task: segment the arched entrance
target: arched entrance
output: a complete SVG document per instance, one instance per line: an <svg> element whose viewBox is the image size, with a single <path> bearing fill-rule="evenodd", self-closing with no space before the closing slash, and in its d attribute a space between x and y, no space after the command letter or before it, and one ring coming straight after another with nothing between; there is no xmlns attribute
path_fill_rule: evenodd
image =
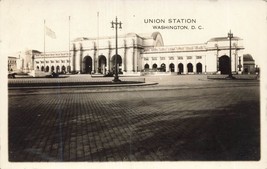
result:
<svg viewBox="0 0 267 169"><path fill-rule="evenodd" d="M60 67L58 65L56 68L56 73L59 73L60 69Z"/></svg>
<svg viewBox="0 0 267 169"><path fill-rule="evenodd" d="M224 55L220 57L219 60L219 70L221 73L222 74L229 74L230 70L230 58L226 55Z"/></svg>
<svg viewBox="0 0 267 169"><path fill-rule="evenodd" d="M118 73L122 73L122 67L121 69L122 63L122 59L120 55L117 55L117 61L118 69ZM115 73L115 56L114 54L111 60L111 68L113 73Z"/></svg>
<svg viewBox="0 0 267 169"><path fill-rule="evenodd" d="M192 63L188 63L187 66L188 73L192 73L193 71L193 67Z"/></svg>
<svg viewBox="0 0 267 169"><path fill-rule="evenodd" d="M173 72L175 71L174 64L172 62L169 66L170 71Z"/></svg>
<svg viewBox="0 0 267 169"><path fill-rule="evenodd" d="M197 63L196 67L197 69L197 73L202 73L202 64L201 63Z"/></svg>
<svg viewBox="0 0 267 169"><path fill-rule="evenodd" d="M163 63L162 63L160 68L160 72L165 72L166 70L166 65Z"/></svg>
<svg viewBox="0 0 267 169"><path fill-rule="evenodd" d="M39 66L37 66L36 69L39 70Z"/></svg>
<svg viewBox="0 0 267 169"><path fill-rule="evenodd" d="M149 64L145 64L144 68L146 72L147 71L149 70Z"/></svg>
<svg viewBox="0 0 267 169"><path fill-rule="evenodd" d="M68 65L67 68L67 72L71 72L71 66Z"/></svg>
<svg viewBox="0 0 267 169"><path fill-rule="evenodd" d="M83 59L82 69L82 73L91 74L92 70L92 58L89 56L85 56Z"/></svg>
<svg viewBox="0 0 267 169"><path fill-rule="evenodd" d="M45 72L49 72L49 66L46 66L46 68Z"/></svg>
<svg viewBox="0 0 267 169"><path fill-rule="evenodd" d="M66 68L63 64L62 69L62 73L66 73Z"/></svg>
<svg viewBox="0 0 267 169"><path fill-rule="evenodd" d="M153 64L152 67L154 71L157 71L157 64Z"/></svg>
<svg viewBox="0 0 267 169"><path fill-rule="evenodd" d="M184 67L182 63L179 63L178 66L178 73L181 74L184 72Z"/></svg>
<svg viewBox="0 0 267 169"><path fill-rule="evenodd" d="M106 58L104 55L100 55L99 57L99 61L98 64L99 62L98 68L98 72L102 74L106 74L106 67L107 63Z"/></svg>
<svg viewBox="0 0 267 169"><path fill-rule="evenodd" d="M51 72L54 72L54 66L51 67Z"/></svg>

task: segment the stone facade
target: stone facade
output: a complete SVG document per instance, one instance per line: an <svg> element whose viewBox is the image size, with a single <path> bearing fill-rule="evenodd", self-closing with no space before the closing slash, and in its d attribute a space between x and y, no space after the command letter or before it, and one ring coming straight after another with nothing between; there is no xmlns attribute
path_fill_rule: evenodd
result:
<svg viewBox="0 0 267 169"><path fill-rule="evenodd" d="M184 45L166 46L150 48L144 50L142 54L144 70L147 71L173 72L177 72L179 74L186 74L209 73L216 73L227 74L229 70L230 63L229 62L230 59L229 54L229 41L226 37L224 38L214 38L210 39L207 43L200 44ZM236 37L232 39L232 52L231 59L232 71L237 73L243 71L241 66L243 63L243 50L242 39Z"/></svg>
<svg viewBox="0 0 267 169"><path fill-rule="evenodd" d="M140 74L140 72L174 72L180 74L193 74L206 73L229 74L230 63L229 50L230 48L229 39L225 37L212 38L205 43L200 44L180 45L164 46L163 38L159 32L155 32L151 34L142 34L130 33L118 37L118 53L117 60L119 73L126 74ZM114 72L115 64L115 37L86 38L78 38L72 41L72 49L68 52L52 52L42 53L34 50L30 51L26 54L24 59L23 70L41 70L51 72L70 72L90 74L92 73L101 74L106 74L110 72ZM231 65L233 73L241 73L243 70L243 39L234 36L232 39L231 53Z"/></svg>

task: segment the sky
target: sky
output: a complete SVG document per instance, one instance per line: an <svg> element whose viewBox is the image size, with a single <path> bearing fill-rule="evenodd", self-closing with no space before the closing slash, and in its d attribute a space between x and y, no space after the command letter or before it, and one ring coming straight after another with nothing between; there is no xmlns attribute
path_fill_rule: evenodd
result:
<svg viewBox="0 0 267 169"><path fill-rule="evenodd" d="M56 33L56 40L46 36L45 51L68 51L69 45L69 24L70 22L70 39L72 40L78 37L91 37L104 36L114 36L115 32L111 27L111 21L114 21L116 16L122 23L122 29L119 30L119 35L127 34L131 32L138 33L151 33L157 31L161 33L165 45L174 45L204 43L214 37L226 37L230 30L234 35L243 39L243 44L245 48L244 52L252 55L255 60L257 65L261 65L267 56L266 45L267 47L267 2L262 0L238 0L234 1L228 0L193 0L189 1L177 0L162 1L158 0L66 0L0 0L1 9L0 12L0 46L1 57L5 57L13 53L27 49L44 50L44 19L47 26ZM178 29L174 30L168 29L161 30L157 29L153 29L153 25L174 26L200 26L204 29ZM167 23L168 19L195 19L197 23ZM145 23L145 19L164 19L165 23L154 24L150 23ZM96 16L99 11L99 18ZM69 23L69 16L71 17Z"/></svg>

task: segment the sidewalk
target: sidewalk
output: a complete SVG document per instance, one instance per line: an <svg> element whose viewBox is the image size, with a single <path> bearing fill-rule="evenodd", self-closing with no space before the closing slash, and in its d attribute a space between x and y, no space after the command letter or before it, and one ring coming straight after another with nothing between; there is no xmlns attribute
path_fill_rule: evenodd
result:
<svg viewBox="0 0 267 169"><path fill-rule="evenodd" d="M137 86L154 85L158 83L153 82L145 82L145 78L143 77L122 77L120 78L121 82L117 83L112 82L113 78L114 77L95 77L93 78L89 76L75 76L71 77L65 76L66 77L56 78L22 78L8 79L8 87L42 87L55 86L59 87L64 86L73 86L90 85L91 87L102 86L106 87L113 86L117 86L115 87L122 86Z"/></svg>

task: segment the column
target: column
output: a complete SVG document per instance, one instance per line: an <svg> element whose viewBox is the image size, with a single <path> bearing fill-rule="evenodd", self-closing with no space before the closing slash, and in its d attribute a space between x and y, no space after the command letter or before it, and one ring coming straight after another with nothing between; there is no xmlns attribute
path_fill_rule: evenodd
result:
<svg viewBox="0 0 267 169"><path fill-rule="evenodd" d="M127 51L127 47L126 40L124 40L124 52L123 56L122 69L123 72L126 72L126 65Z"/></svg>
<svg viewBox="0 0 267 169"><path fill-rule="evenodd" d="M194 74L198 73L197 72L196 66L197 62L196 60L196 56L192 56L192 58L194 58L193 71Z"/></svg>
<svg viewBox="0 0 267 169"><path fill-rule="evenodd" d="M132 43L133 43L132 54L132 70L130 71L134 71L135 69L135 65L134 67L135 61L135 41L133 38Z"/></svg>
<svg viewBox="0 0 267 169"><path fill-rule="evenodd" d="M166 69L165 72L169 72L170 68L169 69L170 64L169 66L169 60L166 56L165 59L167 59L166 65Z"/></svg>
<svg viewBox="0 0 267 169"><path fill-rule="evenodd" d="M77 60L77 69L81 74L82 72L82 63L83 49L82 44L80 44L80 49L77 53L78 58L77 56L78 59Z"/></svg>
<svg viewBox="0 0 267 169"><path fill-rule="evenodd" d="M188 73L187 64L187 57L185 57L185 62L183 63L184 67L184 74L187 74Z"/></svg>
<svg viewBox="0 0 267 169"><path fill-rule="evenodd" d="M73 48L72 57L72 68L73 66L72 70L75 71L76 71L75 62L76 57L76 53L75 44L73 44Z"/></svg>

